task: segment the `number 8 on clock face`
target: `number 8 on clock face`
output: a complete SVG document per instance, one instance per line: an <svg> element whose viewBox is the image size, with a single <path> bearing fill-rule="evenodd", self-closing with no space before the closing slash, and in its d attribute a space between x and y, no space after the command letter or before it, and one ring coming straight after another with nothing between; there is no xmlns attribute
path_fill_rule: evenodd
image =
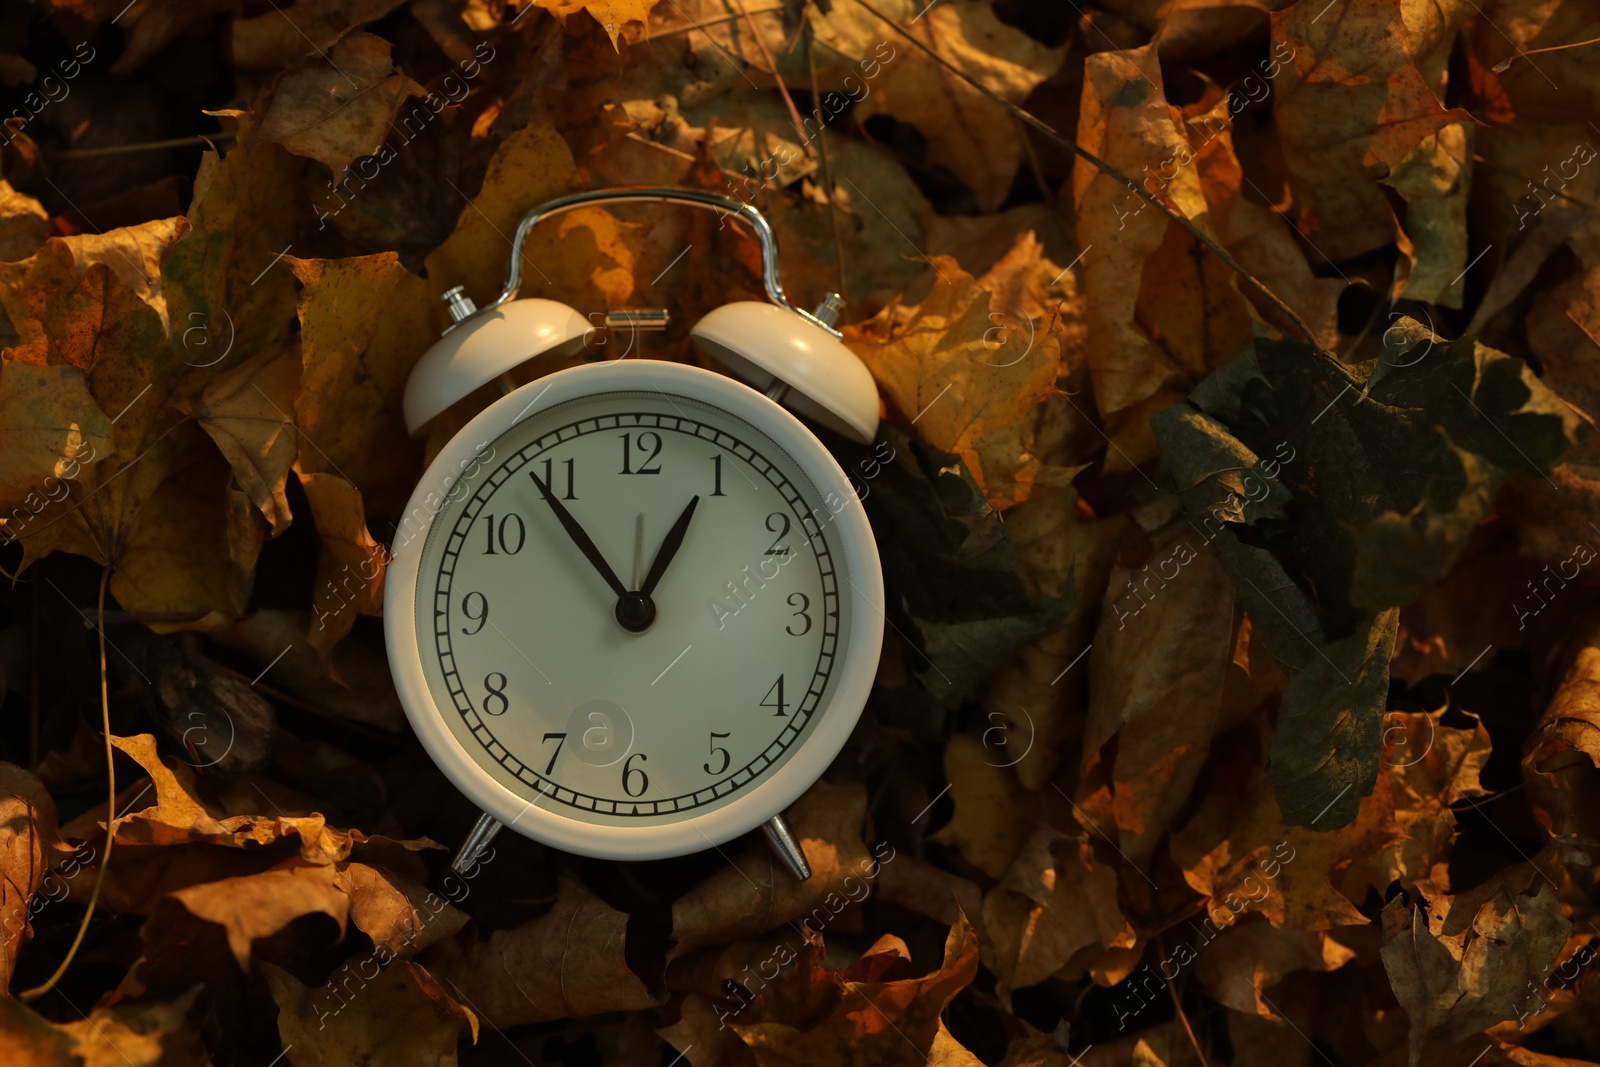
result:
<svg viewBox="0 0 1600 1067"><path fill-rule="evenodd" d="M740 383L696 367L644 361L569 369L517 389L488 408L444 447L411 500L389 572L385 613L400 695L416 730L450 779L486 812L525 834L580 855L640 859L698 851L748 831L780 812L826 769L854 727L876 671L883 621L882 578L869 527L845 475L815 436L779 405Z"/></svg>

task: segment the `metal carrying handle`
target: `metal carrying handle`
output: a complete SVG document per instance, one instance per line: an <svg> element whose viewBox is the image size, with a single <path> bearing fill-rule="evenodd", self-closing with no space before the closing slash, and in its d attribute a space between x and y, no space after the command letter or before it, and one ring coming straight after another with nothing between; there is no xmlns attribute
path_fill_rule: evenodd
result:
<svg viewBox="0 0 1600 1067"><path fill-rule="evenodd" d="M533 209L522 218L512 240L512 251L506 283L493 303L477 312L492 310L514 299L521 285L523 248L528 234L539 222L578 207L593 204L646 202L671 204L719 211L740 218L753 229L762 249L763 277L767 297L773 304L793 312L837 338L842 336L832 323L790 304L782 287L776 239L768 222L758 210L745 202L713 193L687 188L639 186L592 190L560 197ZM821 308L836 316L839 300L831 295Z"/></svg>

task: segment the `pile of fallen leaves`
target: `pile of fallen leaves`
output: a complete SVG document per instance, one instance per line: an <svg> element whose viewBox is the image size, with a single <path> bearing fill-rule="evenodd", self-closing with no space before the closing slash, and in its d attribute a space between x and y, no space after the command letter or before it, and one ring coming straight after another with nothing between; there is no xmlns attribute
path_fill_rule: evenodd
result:
<svg viewBox="0 0 1600 1067"><path fill-rule="evenodd" d="M914 1065L1537 1065L1599 1061L1600 451L1588 413L1600 406L1600 22L1589 0L1097 0L1089 6L1006 0L48 0L0 7L0 567L0 984L0 1064L12 1065ZM881 438L867 449L829 438L879 537L891 607L877 686L849 746L789 816L816 873L796 883L754 838L675 860L630 864L577 859L509 834L459 876L446 863L475 817L412 737L390 681L379 615L387 542L425 462L490 396L470 396L410 439L398 403L409 370L446 322L439 294L458 285L482 304L500 289L517 219L552 196L616 184L678 184L734 195L768 214L797 304L845 294L845 340L873 370L886 408ZM612 307L668 307L673 326L642 338L601 332L582 356L696 360L686 328L712 306L762 296L756 243L713 214L623 207L571 212L532 234L523 293L563 300L596 322Z"/></svg>

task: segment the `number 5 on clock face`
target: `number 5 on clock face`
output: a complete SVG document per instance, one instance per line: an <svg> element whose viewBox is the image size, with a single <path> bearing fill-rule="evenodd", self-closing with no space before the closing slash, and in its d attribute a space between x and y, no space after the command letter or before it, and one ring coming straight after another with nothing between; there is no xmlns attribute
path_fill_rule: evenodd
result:
<svg viewBox="0 0 1600 1067"><path fill-rule="evenodd" d="M751 829L793 801L839 751L866 700L881 643L882 581L869 529L838 466L804 426L753 390L697 368L643 362L564 371L537 385L548 392L529 407L531 385L500 400L452 441L430 469L459 470L478 444L485 459L446 494L425 535L397 548L386 607L392 647L415 647L416 661L397 677L409 716L447 774L489 813L529 835L589 855L642 857L696 851Z"/></svg>

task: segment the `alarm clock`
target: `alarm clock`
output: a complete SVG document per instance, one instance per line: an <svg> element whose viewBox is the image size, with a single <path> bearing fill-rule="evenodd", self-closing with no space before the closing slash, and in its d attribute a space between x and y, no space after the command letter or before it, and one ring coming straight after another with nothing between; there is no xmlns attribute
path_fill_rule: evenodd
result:
<svg viewBox="0 0 1600 1067"><path fill-rule="evenodd" d="M503 826L572 854L633 861L706 850L759 827L795 878L809 878L810 866L781 813L824 773L856 725L876 672L885 620L882 575L873 535L848 478L807 422L867 444L876 436L880 402L871 375L833 328L842 302L833 293L811 314L792 306L783 294L773 231L753 206L695 189L625 188L588 191L551 201L526 214L516 229L505 287L481 310L457 288L444 295L453 322L410 374L404 396L406 427L415 435L444 410L491 381L505 392L442 446L410 499L386 574L385 637L397 692L417 736L446 777L484 813L451 864L469 871ZM712 209L750 225L761 244L767 302L742 301L716 308L692 327L693 342L729 372L634 357L568 367L516 386L508 372L533 360L580 354L597 328L572 307L544 298L517 299L525 235L539 222L580 205L643 201ZM607 323L659 329L666 311L609 312Z"/></svg>

